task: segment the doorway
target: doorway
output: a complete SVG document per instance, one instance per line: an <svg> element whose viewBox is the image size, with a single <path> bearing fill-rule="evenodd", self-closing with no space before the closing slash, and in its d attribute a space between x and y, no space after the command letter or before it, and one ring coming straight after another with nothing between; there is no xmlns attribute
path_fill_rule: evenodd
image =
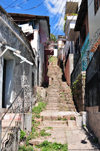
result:
<svg viewBox="0 0 100 151"><path fill-rule="evenodd" d="M8 60L4 59L3 68L3 78L2 93L2 108L5 108L9 106L12 102L11 97L12 91L12 87L13 73L13 69L14 61L12 60Z"/></svg>

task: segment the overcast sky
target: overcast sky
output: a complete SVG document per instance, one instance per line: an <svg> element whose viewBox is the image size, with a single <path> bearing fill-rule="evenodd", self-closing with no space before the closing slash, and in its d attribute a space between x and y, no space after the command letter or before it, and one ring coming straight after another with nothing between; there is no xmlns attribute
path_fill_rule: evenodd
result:
<svg viewBox="0 0 100 151"><path fill-rule="evenodd" d="M56 34L54 35L64 34L63 30L64 18L65 10L65 6L66 0L0 0L0 4L7 12L20 13L28 14L41 15L48 16L50 17L51 33Z"/></svg>

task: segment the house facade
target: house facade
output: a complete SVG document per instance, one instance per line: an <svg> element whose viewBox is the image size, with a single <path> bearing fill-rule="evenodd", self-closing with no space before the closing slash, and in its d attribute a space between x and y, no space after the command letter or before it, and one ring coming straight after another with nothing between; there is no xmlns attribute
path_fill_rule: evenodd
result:
<svg viewBox="0 0 100 151"><path fill-rule="evenodd" d="M66 40L66 37L61 35L59 35L58 38L58 64L62 69L63 67L63 62L65 54L64 53L64 48Z"/></svg>
<svg viewBox="0 0 100 151"><path fill-rule="evenodd" d="M65 75L66 81L68 85L71 85L71 74L73 70L74 66L74 59L75 49L74 44L76 36L77 38L78 32L76 34L74 30L76 21L77 19L77 11L79 6L79 2L81 2L77 0L75 1L67 1L66 4L65 19L65 23L64 30L67 38L66 43L64 48L65 56Z"/></svg>
<svg viewBox="0 0 100 151"><path fill-rule="evenodd" d="M75 62L73 71L71 75L72 88L73 92L73 96L76 106L79 112L80 111L84 111L85 109L85 82L86 74L86 70L91 59L93 54L90 50L89 34L89 30L88 13L88 1L84 0L82 0L81 5L80 3L80 8L78 12L78 16L76 21L75 30L77 32L79 32L79 35L75 42L75 48L76 54L78 51L78 56L76 61Z"/></svg>
<svg viewBox="0 0 100 151"><path fill-rule="evenodd" d="M100 121L100 100L99 102L100 94L100 1L98 0L94 1L88 0L88 6L89 30L90 48L90 52L93 52L93 55L91 61L89 63L88 67L86 71L86 99L85 103L87 112L88 120L88 125L97 137L100 144L100 129L99 131L100 124L99 119Z"/></svg>
<svg viewBox="0 0 100 151"><path fill-rule="evenodd" d="M18 104L20 104L22 106L21 100L22 102L24 96L25 104L26 112L30 110L31 104L31 100L33 93L33 88L32 81L34 81L33 76L33 69L35 65L35 62L34 53L30 45L30 44L26 38L23 33L20 29L13 21L11 17L0 7L0 51L0 95L0 108L8 108L12 103L16 97L22 90L23 89L25 90L22 95L23 95L23 98L20 94L17 103Z"/></svg>
<svg viewBox="0 0 100 151"><path fill-rule="evenodd" d="M44 45L45 47L46 42L48 42L50 34L49 19L49 17L45 16L40 16L24 14L20 14L10 13L11 16L18 25L22 30L23 31L30 42L31 45L34 53L35 55L35 65L36 65L33 70L34 76L34 80L35 78L34 83L35 81L34 86L42 86L45 82L44 75L45 77L44 73L45 67L46 64L45 63L45 57L44 59L45 54L45 50Z"/></svg>

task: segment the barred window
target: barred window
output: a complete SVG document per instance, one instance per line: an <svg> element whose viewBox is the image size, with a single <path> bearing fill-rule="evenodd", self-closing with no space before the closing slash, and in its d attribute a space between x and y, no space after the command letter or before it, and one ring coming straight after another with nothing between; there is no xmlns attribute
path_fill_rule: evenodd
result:
<svg viewBox="0 0 100 151"><path fill-rule="evenodd" d="M100 6L100 0L94 0L94 8L95 14L96 14Z"/></svg>

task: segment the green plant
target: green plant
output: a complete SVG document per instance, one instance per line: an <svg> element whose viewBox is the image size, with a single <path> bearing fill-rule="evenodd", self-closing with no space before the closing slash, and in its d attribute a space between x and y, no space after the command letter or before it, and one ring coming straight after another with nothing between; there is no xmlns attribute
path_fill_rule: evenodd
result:
<svg viewBox="0 0 100 151"><path fill-rule="evenodd" d="M67 118L63 117L62 119L63 121L67 121Z"/></svg>
<svg viewBox="0 0 100 151"><path fill-rule="evenodd" d="M38 102L38 106L35 106L32 110L33 113L38 114L43 111L44 108L45 110L46 104L45 102Z"/></svg>
<svg viewBox="0 0 100 151"><path fill-rule="evenodd" d="M33 147L29 145L30 146L20 146L18 151L33 151Z"/></svg>
<svg viewBox="0 0 100 151"><path fill-rule="evenodd" d="M81 125L84 127L82 128L86 128L86 125L85 124Z"/></svg>
<svg viewBox="0 0 100 151"><path fill-rule="evenodd" d="M60 117L58 117L58 120L62 120L62 118Z"/></svg>
<svg viewBox="0 0 100 151"><path fill-rule="evenodd" d="M75 120L75 117L70 117L70 120Z"/></svg>
<svg viewBox="0 0 100 151"><path fill-rule="evenodd" d="M53 127L46 127L46 129L53 129Z"/></svg>
<svg viewBox="0 0 100 151"><path fill-rule="evenodd" d="M56 36L51 33L50 36L50 40L51 40L55 42L57 41L57 40Z"/></svg>
<svg viewBox="0 0 100 151"><path fill-rule="evenodd" d="M18 150L19 151L26 151L26 146L20 146Z"/></svg>
<svg viewBox="0 0 100 151"><path fill-rule="evenodd" d="M40 118L40 115L38 114L36 114L36 118Z"/></svg>
<svg viewBox="0 0 100 151"><path fill-rule="evenodd" d="M35 139L35 134L36 130L33 126L32 129L31 133L27 136L26 141L26 145L29 145L29 140L33 139L34 137Z"/></svg>
<svg viewBox="0 0 100 151"><path fill-rule="evenodd" d="M49 59L49 63L55 63L57 59L57 57L51 56Z"/></svg>
<svg viewBox="0 0 100 151"><path fill-rule="evenodd" d="M47 140L42 143L36 146L37 148L41 148L41 151L68 151L68 147L67 144L62 144L54 142L56 143L54 143L48 142Z"/></svg>
<svg viewBox="0 0 100 151"><path fill-rule="evenodd" d="M20 141L24 140L26 135L26 134L22 129L20 132Z"/></svg>
<svg viewBox="0 0 100 151"><path fill-rule="evenodd" d="M40 135L43 136L50 136L51 134L46 132L45 128L44 130L43 128L40 132Z"/></svg>

